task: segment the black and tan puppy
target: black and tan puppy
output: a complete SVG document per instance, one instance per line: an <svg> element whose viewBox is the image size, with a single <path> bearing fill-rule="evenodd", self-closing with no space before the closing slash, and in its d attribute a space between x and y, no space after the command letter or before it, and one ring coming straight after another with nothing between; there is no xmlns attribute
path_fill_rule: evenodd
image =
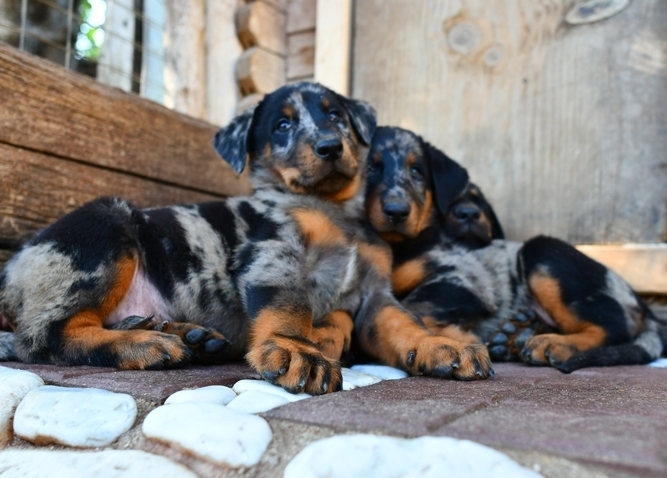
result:
<svg viewBox="0 0 667 478"><path fill-rule="evenodd" d="M563 371L572 371L585 366L645 363L660 356L664 349L666 326L660 324L634 291L616 274L559 239L538 236L522 244L503 240L502 230L493 210L477 187L469 182L464 169L414 134L397 128L378 128L371 147L367 199L367 211L374 228L393 245L394 259L392 280L395 292L406 308L419 315L434 332L472 342L490 343L498 358L510 358L506 333L516 333L516 324L530 322L530 317L538 316L552 327L551 333L522 334L520 356L526 363L553 366Z"/></svg>
<svg viewBox="0 0 667 478"><path fill-rule="evenodd" d="M217 202L141 210L119 198L102 198L79 208L39 233L10 261L0 277L0 313L15 331L0 335L0 360L18 356L23 361L67 365L111 366L126 369L153 369L195 363L218 362L243 356L267 380L294 392L327 393L341 388L342 379L338 359L350 342L353 320L368 354L385 363L403 367L410 373L449 376L460 369L465 378L485 378L490 369L487 351L474 346L450 346L451 341L430 334L392 297L390 283L390 252L363 221L364 191L368 147L375 128L375 113L364 103L344 98L319 85L299 82L267 95L254 111L240 116L215 136L215 148L238 173L250 164L254 196Z"/></svg>

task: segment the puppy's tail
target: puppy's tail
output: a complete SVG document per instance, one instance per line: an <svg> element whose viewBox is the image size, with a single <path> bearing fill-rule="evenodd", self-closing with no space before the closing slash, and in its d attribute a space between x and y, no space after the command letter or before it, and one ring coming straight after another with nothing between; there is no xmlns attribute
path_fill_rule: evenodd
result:
<svg viewBox="0 0 667 478"><path fill-rule="evenodd" d="M0 361L18 361L19 359L16 353L14 343L15 334L12 332L0 331Z"/></svg>
<svg viewBox="0 0 667 478"><path fill-rule="evenodd" d="M560 371L569 373L582 368L621 365L637 365L646 364L656 360L664 353L667 342L667 324L663 319L657 318L646 306L645 322L648 328L641 333L630 343L602 347L589 350L574 356L555 367Z"/></svg>

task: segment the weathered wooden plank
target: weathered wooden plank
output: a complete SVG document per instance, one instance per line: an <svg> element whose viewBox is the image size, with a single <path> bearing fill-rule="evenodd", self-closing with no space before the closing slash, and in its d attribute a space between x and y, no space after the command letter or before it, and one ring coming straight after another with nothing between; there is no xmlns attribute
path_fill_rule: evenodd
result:
<svg viewBox="0 0 667 478"><path fill-rule="evenodd" d="M284 85L286 80L285 76L286 70L284 58L257 47L253 47L243 52L238 61L236 72L237 79L242 95L248 95L254 93L259 93L264 94L269 93Z"/></svg>
<svg viewBox="0 0 667 478"><path fill-rule="evenodd" d="M244 48L248 48L258 46L278 55L285 56L286 52L286 37L285 33L286 17L285 13L277 10L273 7L263 2L256 1L239 6L236 18L236 25L238 37Z"/></svg>
<svg viewBox="0 0 667 478"><path fill-rule="evenodd" d="M238 39L235 26L235 16L240 0L206 0L206 84L207 91L206 100L207 120L212 123L221 126L229 123L234 116L239 95L235 72L237 61L242 52L242 48Z"/></svg>
<svg viewBox="0 0 667 478"><path fill-rule="evenodd" d="M218 158L211 146L211 140L217 128L211 125L172 111L151 102L100 84L92 79L71 72L49 62L7 46L0 43L0 142L26 147L35 150L90 163L152 179L218 194L246 194L249 190L249 184L245 177L238 178L230 167Z"/></svg>
<svg viewBox="0 0 667 478"><path fill-rule="evenodd" d="M265 94L253 93L242 98L237 104L236 114L241 114L246 111L250 109L255 107L263 98Z"/></svg>
<svg viewBox="0 0 667 478"><path fill-rule="evenodd" d="M667 294L667 244L648 245L644 244L628 244L624 245L581 245L576 248L618 273L637 291L641 293L658 294Z"/></svg>
<svg viewBox="0 0 667 478"><path fill-rule="evenodd" d="M131 200L139 206L154 206L212 200L219 196L182 188L43 154L0 143L0 191L4 192L0 205L0 248L13 248L39 229L86 202L103 195L117 195Z"/></svg>
<svg viewBox="0 0 667 478"><path fill-rule="evenodd" d="M315 41L315 31L304 32L288 35L287 40L287 77L288 81L292 79L299 78L310 77L314 75Z"/></svg>
<svg viewBox="0 0 667 478"><path fill-rule="evenodd" d="M352 0L317 0L316 17L315 80L341 94L348 95L350 88L350 51L352 28ZM387 50L387 55L392 55L391 50ZM387 27L378 25L378 28L384 29Z"/></svg>
<svg viewBox="0 0 667 478"><path fill-rule="evenodd" d="M491 200L510 238L523 240L542 232L577 243L649 243L664 240L667 229L667 81L667 3L662 0L636 0L618 14L598 23L569 26L562 20L574 2L570 0L465 0L454 2L443 0L396 0L389 2L361 1L356 3L352 95L369 101L378 109L379 122L413 129L463 163Z"/></svg>
<svg viewBox="0 0 667 478"><path fill-rule="evenodd" d="M270 5L277 10L283 12L285 12L287 7L287 0L258 0ZM245 0L248 1L253 1L251 0Z"/></svg>
<svg viewBox="0 0 667 478"><path fill-rule="evenodd" d="M107 85L117 87L127 92L132 91L135 31L134 0L112 0L107 6L104 29L106 33L103 47L98 61L97 74L97 79Z"/></svg>
<svg viewBox="0 0 667 478"><path fill-rule="evenodd" d="M288 34L310 30L314 30L316 23L316 14L317 0L288 0L287 7L287 25L286 29Z"/></svg>
<svg viewBox="0 0 667 478"><path fill-rule="evenodd" d="M206 17L205 0L190 0L186 2L179 0L166 0L165 39L165 106L199 119L206 119L205 37L205 21Z"/></svg>

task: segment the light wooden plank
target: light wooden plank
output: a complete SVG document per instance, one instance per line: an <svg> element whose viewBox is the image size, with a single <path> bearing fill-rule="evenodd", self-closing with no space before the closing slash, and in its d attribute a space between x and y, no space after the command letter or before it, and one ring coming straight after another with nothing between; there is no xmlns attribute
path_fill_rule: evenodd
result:
<svg viewBox="0 0 667 478"><path fill-rule="evenodd" d="M206 119L205 34L205 8L206 0L166 0L165 37L165 106L199 119Z"/></svg>
<svg viewBox="0 0 667 478"><path fill-rule="evenodd" d="M286 52L286 38L285 31L286 17L285 13L277 10L271 6L263 2L256 1L239 6L236 18L236 26L238 37L244 48L248 48L258 46L266 50L281 56L285 56Z"/></svg>
<svg viewBox="0 0 667 478"><path fill-rule="evenodd" d="M288 0L287 7L287 33L290 34L315 29L316 21L316 16L317 0Z"/></svg>
<svg viewBox="0 0 667 478"><path fill-rule="evenodd" d="M237 62L242 52L242 48L236 34L235 19L236 12L239 5L239 0L206 0L206 85L207 90L206 101L207 120L212 123L221 126L230 122L236 112L236 106L239 96L235 72Z"/></svg>
<svg viewBox="0 0 667 478"><path fill-rule="evenodd" d="M216 155L210 143L217 127L169 110L154 103L100 84L92 79L71 72L49 62L0 44L0 142L16 145L161 181L217 194L246 194L249 190L249 184L245 176L238 178L231 168Z"/></svg>
<svg viewBox="0 0 667 478"><path fill-rule="evenodd" d="M115 195L127 198L142 207L206 201L220 197L214 195L164 184L109 170L51 156L0 143L0 190L4 192L0 205L0 244L3 248L16 247L41 228L51 223L66 213L97 197L105 195Z"/></svg>
<svg viewBox="0 0 667 478"><path fill-rule="evenodd" d="M581 245L576 247L582 252L616 272L622 277L637 291L641 293L658 294L667 294L667 244L628 244L619 246L613 245Z"/></svg>
<svg viewBox="0 0 667 478"><path fill-rule="evenodd" d="M315 42L315 31L304 32L288 35L287 40L287 77L288 81L295 78L311 77L314 76Z"/></svg>
<svg viewBox="0 0 667 478"><path fill-rule="evenodd" d="M286 72L285 60L284 58L257 47L253 47L243 52L238 61L236 70L237 80L242 94L246 95L254 93L267 94L284 85L286 80L285 74Z"/></svg>
<svg viewBox="0 0 667 478"><path fill-rule="evenodd" d="M350 88L350 56L352 13L352 0L317 0L316 19L315 80L341 94L348 95Z"/></svg>
<svg viewBox="0 0 667 478"><path fill-rule="evenodd" d="M238 102L237 107L236 114L241 114L250 109L255 107L263 98L265 94L254 93L244 97Z"/></svg>
<svg viewBox="0 0 667 478"><path fill-rule="evenodd" d="M271 6L277 10L284 13L286 11L287 5L287 0L258 0ZM248 1L253 1L251 0L245 0Z"/></svg>
<svg viewBox="0 0 667 478"><path fill-rule="evenodd" d="M576 243L650 243L664 241L667 228L667 140L667 2L660 0L633 0L627 9L601 22L568 27L562 20L574 1L548 0L521 1L509 0L395 0L390 2L358 1L355 8L354 83L352 95L370 101L378 111L380 124L399 125L416 131L465 165L492 202L510 239L524 240L541 232Z"/></svg>
<svg viewBox="0 0 667 478"><path fill-rule="evenodd" d="M106 18L104 26L105 34L105 39L98 62L97 73L97 79L107 85L117 87L125 91L132 91L132 84L134 53L135 29L134 0L109 0L106 5Z"/></svg>

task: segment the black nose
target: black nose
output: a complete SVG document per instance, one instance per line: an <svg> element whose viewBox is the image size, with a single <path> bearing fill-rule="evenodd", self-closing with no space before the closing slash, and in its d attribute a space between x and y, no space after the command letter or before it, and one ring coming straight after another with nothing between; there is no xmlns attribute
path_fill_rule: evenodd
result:
<svg viewBox="0 0 667 478"><path fill-rule="evenodd" d="M478 207L473 206L465 205L461 205L454 208L453 213L458 220L462 222L470 222L474 221L479 220L481 216L481 212Z"/></svg>
<svg viewBox="0 0 667 478"><path fill-rule="evenodd" d="M408 217L410 213L410 204L403 202L392 201L384 204L382 209L384 214L390 221L395 222L401 222L405 221Z"/></svg>
<svg viewBox="0 0 667 478"><path fill-rule="evenodd" d="M315 152L321 159L333 161L338 159L342 156L343 146L339 138L334 138L332 139L328 139L322 140L317 143L315 147Z"/></svg>

